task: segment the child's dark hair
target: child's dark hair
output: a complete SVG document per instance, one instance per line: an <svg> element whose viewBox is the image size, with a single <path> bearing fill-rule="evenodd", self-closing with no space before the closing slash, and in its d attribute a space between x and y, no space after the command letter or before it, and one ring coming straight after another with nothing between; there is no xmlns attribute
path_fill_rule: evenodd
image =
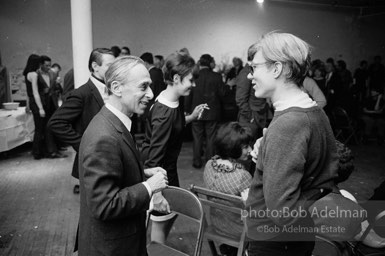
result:
<svg viewBox="0 0 385 256"><path fill-rule="evenodd" d="M227 159L231 158L234 159L238 159L242 154L242 148L246 145L251 145L253 141L252 133L249 127L245 127L241 125L237 122L231 122L223 125L219 128L216 134L214 141L214 148L216 153L219 157L223 159Z"/></svg>

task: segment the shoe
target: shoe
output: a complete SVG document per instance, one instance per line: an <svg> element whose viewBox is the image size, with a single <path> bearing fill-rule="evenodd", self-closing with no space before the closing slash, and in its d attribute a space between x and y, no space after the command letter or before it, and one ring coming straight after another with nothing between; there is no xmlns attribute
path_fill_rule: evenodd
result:
<svg viewBox="0 0 385 256"><path fill-rule="evenodd" d="M73 193L75 194L79 194L80 193L80 189L79 185L75 185L73 189Z"/></svg>
<svg viewBox="0 0 385 256"><path fill-rule="evenodd" d="M192 166L197 169L198 169L202 168L202 164L197 164L193 163Z"/></svg>
<svg viewBox="0 0 385 256"><path fill-rule="evenodd" d="M52 158L50 159L59 158L64 158L68 157L67 155L59 153L60 152L54 152L56 153L52 153L47 156L47 158Z"/></svg>
<svg viewBox="0 0 385 256"><path fill-rule="evenodd" d="M39 155L35 155L33 156L35 160L39 160L43 158L43 156Z"/></svg>

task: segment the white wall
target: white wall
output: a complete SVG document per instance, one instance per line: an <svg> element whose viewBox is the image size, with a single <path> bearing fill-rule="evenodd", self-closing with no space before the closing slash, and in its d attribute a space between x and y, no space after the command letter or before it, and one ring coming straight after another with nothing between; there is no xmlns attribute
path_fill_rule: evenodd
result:
<svg viewBox="0 0 385 256"><path fill-rule="evenodd" d="M375 54L383 55L385 42L383 27L385 15L361 19L357 19L352 10L336 10L332 8L322 8L315 6L304 6L293 4L280 4L266 1L262 7L252 0L92 0L94 47L128 46L135 56L147 51L166 56L173 51L186 46L194 58L198 59L202 53L211 53L218 63L236 56L246 59L246 48L264 33L278 29L282 31L294 33L314 46L314 58L325 59L329 57L346 60L349 69L355 69L361 59L371 60ZM72 65L72 55L70 23L70 0L0 0L0 46L3 62L13 73L23 68L30 53L47 54L53 61L62 65L64 74Z"/></svg>

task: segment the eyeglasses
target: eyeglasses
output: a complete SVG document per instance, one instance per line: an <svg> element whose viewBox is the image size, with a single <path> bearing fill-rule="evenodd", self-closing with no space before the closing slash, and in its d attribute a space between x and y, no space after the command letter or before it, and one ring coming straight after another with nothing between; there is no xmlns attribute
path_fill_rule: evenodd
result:
<svg viewBox="0 0 385 256"><path fill-rule="evenodd" d="M250 65L249 66L249 73L252 75L254 75L254 72L257 67L260 66L267 64L269 62L264 62L260 63L254 63Z"/></svg>

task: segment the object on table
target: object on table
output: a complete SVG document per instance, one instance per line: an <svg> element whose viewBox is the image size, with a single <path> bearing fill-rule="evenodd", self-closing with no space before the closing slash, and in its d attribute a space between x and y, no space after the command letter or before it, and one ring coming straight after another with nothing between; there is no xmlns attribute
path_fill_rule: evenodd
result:
<svg viewBox="0 0 385 256"><path fill-rule="evenodd" d="M2 104L4 109L9 110L17 110L19 106L20 103L18 102L6 102L8 103L4 103Z"/></svg>

